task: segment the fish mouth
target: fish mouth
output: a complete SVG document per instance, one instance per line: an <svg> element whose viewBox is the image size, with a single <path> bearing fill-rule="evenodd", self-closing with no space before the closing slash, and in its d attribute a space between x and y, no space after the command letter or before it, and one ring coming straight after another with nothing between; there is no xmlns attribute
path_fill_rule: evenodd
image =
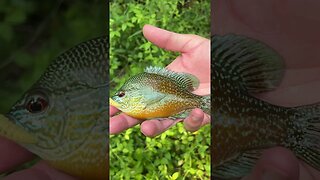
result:
<svg viewBox="0 0 320 180"><path fill-rule="evenodd" d="M120 107L120 104L115 101L111 98L109 98L109 101L110 105L111 105L117 108Z"/></svg>
<svg viewBox="0 0 320 180"><path fill-rule="evenodd" d="M29 144L34 144L37 142L37 138L35 136L28 132L26 130L10 121L7 117L1 114L0 115L0 135L4 136L5 137L18 143Z"/></svg>

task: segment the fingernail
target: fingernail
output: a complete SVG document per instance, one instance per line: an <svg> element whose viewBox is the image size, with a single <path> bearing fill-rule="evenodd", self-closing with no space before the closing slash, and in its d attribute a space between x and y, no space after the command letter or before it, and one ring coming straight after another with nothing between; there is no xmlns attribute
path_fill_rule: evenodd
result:
<svg viewBox="0 0 320 180"><path fill-rule="evenodd" d="M262 178L260 179L265 180L289 180L288 177L282 174L278 173L274 171L266 171L262 174Z"/></svg>

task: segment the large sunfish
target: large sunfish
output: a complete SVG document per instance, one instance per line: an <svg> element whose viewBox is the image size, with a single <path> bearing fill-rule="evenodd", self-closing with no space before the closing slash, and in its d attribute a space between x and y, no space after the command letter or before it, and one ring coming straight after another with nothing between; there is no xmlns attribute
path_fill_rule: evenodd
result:
<svg viewBox="0 0 320 180"><path fill-rule="evenodd" d="M213 134L212 138L213 154L213 176L225 179L246 176L250 171L259 157L263 149L276 146L283 146L293 151L297 157L301 159L316 169L320 170L320 104L315 104L297 107L282 107L265 102L252 96L252 94L275 89L280 82L284 71L284 63L280 55L266 45L256 40L242 36L232 34L223 36L215 35L211 38L212 74L212 120Z"/></svg>
<svg viewBox="0 0 320 180"><path fill-rule="evenodd" d="M209 114L210 112L210 96L200 96L192 93L193 90L197 88L199 82L197 78L191 74L174 72L164 68L154 67L145 68L145 72L130 77L116 93L110 99L111 104L123 112L135 118L142 120L156 118L165 118L169 117L174 118L185 118L192 108L200 108L205 112Z"/></svg>
<svg viewBox="0 0 320 180"><path fill-rule="evenodd" d="M0 134L18 143L40 157L45 160L54 167L74 176L84 179L107 179L107 150L108 124L108 48L108 37L100 37L80 44L61 54L47 69L41 77L22 97L11 109L5 116L0 115Z"/></svg>

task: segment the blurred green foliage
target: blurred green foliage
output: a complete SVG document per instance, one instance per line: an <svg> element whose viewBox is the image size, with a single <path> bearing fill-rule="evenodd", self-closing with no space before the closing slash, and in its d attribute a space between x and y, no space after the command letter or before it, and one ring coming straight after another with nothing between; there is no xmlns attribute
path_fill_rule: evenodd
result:
<svg viewBox="0 0 320 180"><path fill-rule="evenodd" d="M145 24L149 24L178 33L191 34L196 34L208 38L210 37L210 0L168 0L164 1L156 0L132 1L124 0L110 1L110 72L111 88L110 93L112 94L132 75L142 72L145 67L150 65L164 67L174 60L178 54L165 51L153 45L144 38L141 30ZM140 131L140 127L134 127L118 135L110 135L110 179L210 179L210 126L206 126L194 134L186 132L182 124L178 124L158 137L152 139L144 136Z"/></svg>
<svg viewBox="0 0 320 180"><path fill-rule="evenodd" d="M40 76L51 61L55 59L60 54L66 50L81 42L94 37L100 36L107 33L107 6L105 1L97 0L87 1L67 0L49 1L27 0L0 0L0 80L1 84L0 89L0 113L5 113L20 97Z"/></svg>

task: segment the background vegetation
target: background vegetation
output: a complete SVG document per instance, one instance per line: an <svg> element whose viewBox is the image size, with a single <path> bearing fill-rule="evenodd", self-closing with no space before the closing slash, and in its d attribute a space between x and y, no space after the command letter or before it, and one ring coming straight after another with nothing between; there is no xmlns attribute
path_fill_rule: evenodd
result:
<svg viewBox="0 0 320 180"><path fill-rule="evenodd" d="M141 31L144 24L151 24L172 31L179 33L195 34L209 38L210 34L210 0L168 0L164 1L156 0L133 1L123 0L115 0L110 2L110 72L111 88L110 93L113 94L124 82L129 77L142 71L148 65L165 67L178 55L175 53L163 51L145 40ZM157 137L152 139L148 138L141 134L138 126L128 130L119 135L110 136L110 179L116 179L210 179L210 127L206 126L196 133L187 133L181 123Z"/></svg>
<svg viewBox="0 0 320 180"><path fill-rule="evenodd" d="M1 84L0 89L0 113L5 113L20 97L40 76L51 61L64 51L85 40L105 34L107 34L107 6L105 1L98 0L86 1L68 0L49 1L27 0L0 0L0 80Z"/></svg>

